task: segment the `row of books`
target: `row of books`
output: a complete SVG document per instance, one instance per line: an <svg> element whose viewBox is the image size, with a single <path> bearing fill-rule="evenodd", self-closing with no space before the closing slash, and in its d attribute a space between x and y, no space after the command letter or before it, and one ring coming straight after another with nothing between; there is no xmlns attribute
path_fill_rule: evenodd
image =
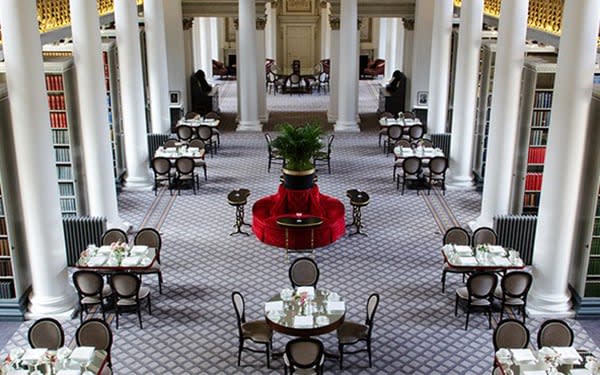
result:
<svg viewBox="0 0 600 375"><path fill-rule="evenodd" d="M46 75L45 77L46 85L46 89L50 91L62 91L64 90L63 77L60 75Z"/></svg>
<svg viewBox="0 0 600 375"><path fill-rule="evenodd" d="M50 122L51 128L67 128L68 126L66 113L50 113Z"/></svg>
<svg viewBox="0 0 600 375"><path fill-rule="evenodd" d="M529 145L533 146L545 146L547 143L547 133L549 133L545 130L541 130L537 129L539 130L531 130L530 139Z"/></svg>
<svg viewBox="0 0 600 375"><path fill-rule="evenodd" d="M541 189L542 183L543 173L529 173L526 175L525 184L525 190L530 191L540 191Z"/></svg>
<svg viewBox="0 0 600 375"><path fill-rule="evenodd" d="M600 258L594 259L595 258L590 258L588 268L588 273L587 271L588 276L593 275L600 275Z"/></svg>
<svg viewBox="0 0 600 375"><path fill-rule="evenodd" d="M532 115L532 119L531 124L532 127L549 127L550 121L550 117L551 113L552 112L548 111L543 110L545 111L534 111Z"/></svg>
<svg viewBox="0 0 600 375"><path fill-rule="evenodd" d="M536 193L525 193L524 196L524 207L537 207L539 204L539 195Z"/></svg>
<svg viewBox="0 0 600 375"><path fill-rule="evenodd" d="M66 109L65 97L63 93L58 95L48 95L48 101L49 109L52 110L62 110Z"/></svg>
<svg viewBox="0 0 600 375"><path fill-rule="evenodd" d="M0 259L0 276L13 276L11 263L9 259Z"/></svg>
<svg viewBox="0 0 600 375"><path fill-rule="evenodd" d="M10 256L10 248L9 243L7 238L0 238L0 256Z"/></svg>
<svg viewBox="0 0 600 375"><path fill-rule="evenodd" d="M55 148L55 157L57 162L70 162L70 152L69 148Z"/></svg>
<svg viewBox="0 0 600 375"><path fill-rule="evenodd" d="M72 175L72 168L69 166L56 166L57 170L58 179L61 180L72 180L73 176Z"/></svg>
<svg viewBox="0 0 600 375"><path fill-rule="evenodd" d="M543 164L545 159L546 149L545 147L530 147L528 151L528 164Z"/></svg>
<svg viewBox="0 0 600 375"><path fill-rule="evenodd" d="M594 226L593 235L595 235L600 236L600 218L596 218L594 222Z"/></svg>
<svg viewBox="0 0 600 375"><path fill-rule="evenodd" d="M591 244L591 249L590 254L593 255L600 255L600 238L593 238ZM600 235L600 234L594 234L596 235Z"/></svg>
<svg viewBox="0 0 600 375"><path fill-rule="evenodd" d="M0 235L5 235L7 234L7 230L5 218L4 217L0 217Z"/></svg>
<svg viewBox="0 0 600 375"><path fill-rule="evenodd" d="M549 91L545 92L539 92L535 93L534 100L534 107L537 108L551 108L552 106L552 101L553 93Z"/></svg>
<svg viewBox="0 0 600 375"><path fill-rule="evenodd" d="M61 211L76 211L76 203L74 199L70 198L61 198L60 201Z"/></svg>
<svg viewBox="0 0 600 375"><path fill-rule="evenodd" d="M52 136L54 145L55 144L69 144L70 142L69 138L69 134L67 131L61 130L52 130Z"/></svg>
<svg viewBox="0 0 600 375"><path fill-rule="evenodd" d="M13 286L13 282L10 280L3 280L5 281L0 281L0 298L7 299L15 298L15 294Z"/></svg>

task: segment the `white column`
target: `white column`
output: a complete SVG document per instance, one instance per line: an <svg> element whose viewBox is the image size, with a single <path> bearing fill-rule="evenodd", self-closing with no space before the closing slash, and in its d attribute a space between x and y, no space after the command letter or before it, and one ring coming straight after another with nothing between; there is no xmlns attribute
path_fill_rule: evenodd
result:
<svg viewBox="0 0 600 375"><path fill-rule="evenodd" d="M179 91L185 108L187 99L186 90L187 84L189 80L185 73L185 58L183 28L183 18L181 1L177 0L163 0L164 18L165 24L170 26L165 28L167 55L168 73L169 91Z"/></svg>
<svg viewBox="0 0 600 375"><path fill-rule="evenodd" d="M321 2L320 15L320 31L321 39L320 58L323 59L330 58L330 40L331 36L329 24L329 2Z"/></svg>
<svg viewBox="0 0 600 375"><path fill-rule="evenodd" d="M340 46L339 48L340 21L338 17L330 17L331 37L330 64L329 101L327 114L329 123L335 123L338 119L338 111L339 97L338 93L339 89L338 85L339 77L339 58Z"/></svg>
<svg viewBox="0 0 600 375"><path fill-rule="evenodd" d="M597 184L597 180L589 179L582 167L586 159L585 148L581 146L586 144L586 137L591 133L588 128L589 109L592 91L592 83L596 54L596 40L600 22L600 0L566 0L563 9L561 44L559 52L545 163L532 266L534 277L533 285L528 300L528 310L534 313L554 315L568 313L570 309L570 293L568 289L569 268L576 238L579 233L579 217L577 211L581 193L587 184ZM598 134L593 135L598 139Z"/></svg>
<svg viewBox="0 0 600 375"><path fill-rule="evenodd" d="M503 77L494 81L489 132L487 162L482 198L481 214L471 227L492 226L494 215L508 214L510 205L510 194L515 152L521 79L524 60L528 10L528 0L503 0L500 15L498 38L495 66L495 77Z"/></svg>
<svg viewBox="0 0 600 375"><path fill-rule="evenodd" d="M150 174L148 168L148 154L145 117L144 97L141 54L136 4L134 0L114 0L117 43L119 54L120 86L122 108L127 174L125 187L135 189L145 189L151 187Z"/></svg>
<svg viewBox="0 0 600 375"><path fill-rule="evenodd" d="M266 21L264 17L257 17L256 20L257 56L257 94L258 118L262 123L266 123L268 120L266 93L265 87L266 83L265 58L265 31Z"/></svg>
<svg viewBox="0 0 600 375"><path fill-rule="evenodd" d="M435 0L420 0L415 3L414 37L411 74L411 84L410 95L411 107L427 108L427 105L419 105L417 99L417 93L423 91L427 92L429 89L429 78L431 45L433 22L433 12Z"/></svg>
<svg viewBox="0 0 600 375"><path fill-rule="evenodd" d="M410 109L411 107L411 96L408 94L412 92L412 82L413 76L412 71L414 36L414 19L402 18L404 41L403 55L402 66L402 72L406 75L407 79L407 83L406 90L407 93L406 98L405 108Z"/></svg>
<svg viewBox="0 0 600 375"><path fill-rule="evenodd" d="M453 4L452 0L436 0L434 7L434 12L430 59L429 80L428 108L428 133L436 134L445 133L448 110L448 99L450 56L450 50L452 27L452 22Z"/></svg>
<svg viewBox="0 0 600 375"><path fill-rule="evenodd" d="M210 18L205 17L201 17L197 19L199 24L200 40L199 46L194 43L194 48L199 48L200 52L201 61L200 67L205 73L207 78L212 77L212 56L211 43L212 45L211 36L211 28Z"/></svg>
<svg viewBox="0 0 600 375"><path fill-rule="evenodd" d="M79 125L81 130L81 139L87 197L90 216L101 216L106 217L110 227L129 227L119 218L116 189L110 188L114 181L113 160L112 155L110 130L108 124L108 109L104 84L104 74L101 47L101 40L97 7L94 2L85 2L71 1L70 6L72 35L73 39L73 57L76 68L78 101L81 109Z"/></svg>
<svg viewBox="0 0 600 375"><path fill-rule="evenodd" d="M210 34L211 44L211 60L210 73L212 78L212 59L219 60L220 47L219 43L218 26L218 19L215 17L210 17L210 30L211 36Z"/></svg>
<svg viewBox="0 0 600 375"><path fill-rule="evenodd" d="M379 33L378 44L376 52L376 56L386 60L386 65L389 64L389 60L387 56L389 47L388 42L390 38L390 30L388 29L389 19L387 18L379 18Z"/></svg>
<svg viewBox="0 0 600 375"><path fill-rule="evenodd" d="M339 57L344 63L339 65L339 77L344 77L344 79L339 79L337 84L340 92L345 94L338 97L338 119L334 126L335 132L360 132L357 122L357 115L358 113L356 104L358 93L358 32L357 28L358 12L358 7L357 0L347 0L341 2L340 33L340 47Z"/></svg>
<svg viewBox="0 0 600 375"><path fill-rule="evenodd" d="M387 32L388 34L386 42L387 42L386 55L383 57L386 61L386 74L391 80L391 75L395 69L393 68L397 65L396 56L396 51L398 42L397 38L396 25L393 18L387 18Z"/></svg>
<svg viewBox="0 0 600 375"><path fill-rule="evenodd" d="M170 133L169 95L168 76L167 55L165 25L163 6L162 0L146 0L143 5L144 9L144 17L146 36L146 47L149 91L150 101L152 133Z"/></svg>
<svg viewBox="0 0 600 375"><path fill-rule="evenodd" d="M47 99L35 0L4 0L0 17L7 84L10 100L13 140L19 155L15 160L15 167L19 170L18 179L23 217L22 229L25 234L32 287L29 309L31 318L52 315L69 316L74 304L74 291L69 287L65 251L65 247L59 201L59 193L49 119L49 109Z"/></svg>
<svg viewBox="0 0 600 375"><path fill-rule="evenodd" d="M265 53L266 57L277 60L277 8L273 7L273 3L268 2L266 7L267 17L267 23L265 31L265 38L266 42L265 49Z"/></svg>
<svg viewBox="0 0 600 375"><path fill-rule="evenodd" d="M192 28L193 57L194 68L194 72L199 69L203 69L202 66L202 49L207 46L203 46L202 42L202 38L200 28L200 17L195 17L193 21Z"/></svg>
<svg viewBox="0 0 600 375"><path fill-rule="evenodd" d="M258 80L256 75L257 69L257 39L255 23L255 0L248 0L239 2L239 29L237 42L238 50L237 65L238 79L237 79L240 104L240 120L237 129L239 131L262 131L262 125L258 118L258 106L257 91Z"/></svg>
<svg viewBox="0 0 600 375"><path fill-rule="evenodd" d="M388 67L386 63L386 75L391 76L394 70L399 70L404 72L404 66L403 62L404 58L405 42L406 37L405 34L405 30L403 24L402 19L398 18L395 18L393 24L393 29L396 36L397 41L396 46L394 53L394 57L395 65Z"/></svg>
<svg viewBox="0 0 600 375"><path fill-rule="evenodd" d="M456 68L455 92L460 94L454 96L453 108L451 145L450 150L450 166L448 184L454 187L469 187L473 185L472 167L473 137L475 118L475 111L477 96L477 87L483 16L483 0L470 0L462 3L461 9Z"/></svg>

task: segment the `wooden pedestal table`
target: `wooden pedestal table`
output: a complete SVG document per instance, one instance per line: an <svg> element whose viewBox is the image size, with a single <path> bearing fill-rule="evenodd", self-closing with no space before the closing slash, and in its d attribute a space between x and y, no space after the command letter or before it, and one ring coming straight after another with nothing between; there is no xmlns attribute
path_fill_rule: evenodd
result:
<svg viewBox="0 0 600 375"><path fill-rule="evenodd" d="M361 208L368 205L370 201L369 195L365 192L353 189L347 191L346 195L350 198L350 203L353 209L353 219L352 223L346 226L353 226L357 229L354 233L350 233L350 236L357 234L368 236L366 232L360 230L364 227L362 224L362 217Z"/></svg>
<svg viewBox="0 0 600 375"><path fill-rule="evenodd" d="M310 248L306 250L293 250L299 252L309 251L314 259L315 257L314 248L315 250L314 241L314 230L318 227L323 224L323 220L319 217L313 216L304 216L296 214L296 216L285 216L277 219L277 224L285 228L285 253L286 261L289 261L288 251L289 253L289 230L299 230L310 229Z"/></svg>
<svg viewBox="0 0 600 375"><path fill-rule="evenodd" d="M234 225L235 231L229 234L231 235L238 234L244 234L248 236L250 234L241 230L242 225L246 225L250 226L250 224L244 222L244 207L247 202L247 198L250 194L250 191L247 189L240 189L238 190L234 190L229 193L227 199L229 204L236 207L236 221Z"/></svg>

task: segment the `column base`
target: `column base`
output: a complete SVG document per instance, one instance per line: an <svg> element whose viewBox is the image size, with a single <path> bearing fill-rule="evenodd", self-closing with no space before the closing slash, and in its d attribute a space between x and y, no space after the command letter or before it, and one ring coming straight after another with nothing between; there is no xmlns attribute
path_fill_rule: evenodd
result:
<svg viewBox="0 0 600 375"><path fill-rule="evenodd" d="M263 115L259 115L259 122L263 123L261 124L267 123L270 115L270 113L269 111L265 111L267 112Z"/></svg>
<svg viewBox="0 0 600 375"><path fill-rule="evenodd" d="M263 124L259 121L246 121L244 122L240 121L237 126L236 131L243 132L250 132L254 131L261 132Z"/></svg>
<svg viewBox="0 0 600 375"><path fill-rule="evenodd" d="M493 218L489 218L482 216L480 216L476 219L468 223L469 228L473 231L481 227L488 227L492 228L493 226Z"/></svg>
<svg viewBox="0 0 600 375"><path fill-rule="evenodd" d="M571 296L569 290L560 295L541 295L532 289L529 294L527 302L527 312L532 316L537 316L544 317L542 316L565 318L574 317L576 312L572 309Z"/></svg>
<svg viewBox="0 0 600 375"><path fill-rule="evenodd" d="M50 297L36 296L34 291L30 291L28 308L25 314L25 319L36 319L44 317L53 317L59 319L70 319L75 309L76 299L75 291L67 284L65 287L64 294L60 296Z"/></svg>
<svg viewBox="0 0 600 375"><path fill-rule="evenodd" d="M462 175L464 176L456 175L452 175L451 170L447 170L447 176L446 185L449 190L474 190L474 183L472 175Z"/></svg>
<svg viewBox="0 0 600 375"><path fill-rule="evenodd" d="M328 110L327 114L328 122L331 123L336 123L338 119L338 115Z"/></svg>
<svg viewBox="0 0 600 375"><path fill-rule="evenodd" d="M127 176L125 180L123 188L126 190L139 191L151 190L153 184L149 177L131 177Z"/></svg>
<svg viewBox="0 0 600 375"><path fill-rule="evenodd" d="M342 121L338 120L334 125L334 131L337 132L360 132L360 129L356 120L354 121Z"/></svg>

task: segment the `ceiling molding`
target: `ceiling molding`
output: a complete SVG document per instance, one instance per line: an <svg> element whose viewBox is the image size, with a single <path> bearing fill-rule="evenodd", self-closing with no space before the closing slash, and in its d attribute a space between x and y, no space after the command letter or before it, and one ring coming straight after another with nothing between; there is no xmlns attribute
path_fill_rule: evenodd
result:
<svg viewBox="0 0 600 375"><path fill-rule="evenodd" d="M407 17L414 18L416 5L415 4L416 0L358 0L358 15L361 17L394 17L403 18ZM340 0L330 0L331 8L331 13L335 15L340 15Z"/></svg>
<svg viewBox="0 0 600 375"><path fill-rule="evenodd" d="M238 8L238 0L182 0L182 12L184 17L236 17L239 15ZM256 0L256 16L264 16L267 0Z"/></svg>

